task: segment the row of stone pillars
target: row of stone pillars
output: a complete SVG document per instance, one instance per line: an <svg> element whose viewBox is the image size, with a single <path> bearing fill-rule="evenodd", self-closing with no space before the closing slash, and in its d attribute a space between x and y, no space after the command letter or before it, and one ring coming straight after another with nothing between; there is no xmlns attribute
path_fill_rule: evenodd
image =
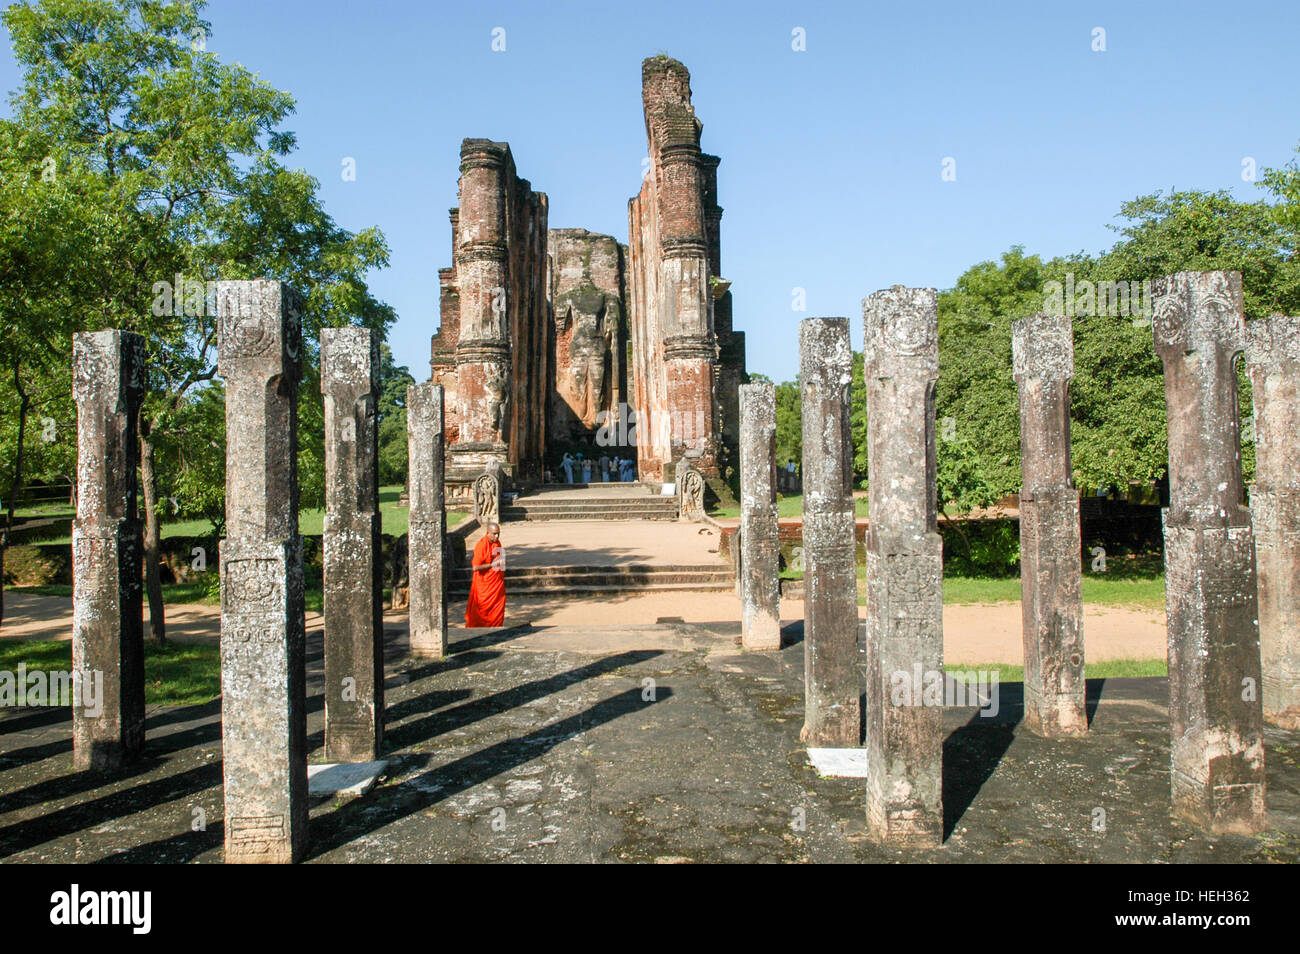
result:
<svg viewBox="0 0 1300 954"><path fill-rule="evenodd" d="M300 300L287 285L264 280L218 283L219 373L226 385L227 475L226 538L220 546L222 713L225 848L227 862L290 862L301 857L307 845L306 681L302 542L298 532L297 392L301 374ZM140 755L144 739L144 689L140 530L136 507L137 421L146 381L144 340L132 332L109 331L75 336L74 345L75 396L78 404L78 513L74 528L74 673L103 675L102 707L74 706L74 761L77 768L112 769ZM378 439L379 339L373 331L344 327L321 332L321 377L326 427L326 514L324 526L325 758L343 763L375 759L382 749L384 713L381 548L377 458ZM428 383L409 388L411 649L414 656L442 657L448 644L444 571L443 448L443 388Z"/></svg>
<svg viewBox="0 0 1300 954"><path fill-rule="evenodd" d="M1183 272L1157 283L1153 323L1155 349L1165 364L1171 493L1164 520L1170 681L1172 813L1212 833L1257 831L1264 825L1263 720L1294 729L1300 721L1300 633L1296 629L1300 547L1300 466L1284 451L1300 424L1300 319L1280 316L1245 324L1239 274ZM946 685L942 670L942 544L937 532L934 389L938 373L937 292L896 286L864 299L870 517L866 540L867 620L860 639L857 614L850 416L851 345L847 318L807 318L800 327L803 428L806 707L802 739L811 747L865 747L868 829L889 844L938 845L942 838L942 696L932 705L919 683ZM1039 314L1013 324L1013 370L1020 397L1022 459L1021 530L1025 725L1044 738L1081 737L1088 731L1082 622L1079 494L1071 478L1069 383L1074 373L1070 319ZM741 574L745 646L770 649L778 550L769 431L774 425L770 384L742 388L742 475ZM1244 351L1253 383L1258 477L1248 509L1243 502L1235 357Z"/></svg>

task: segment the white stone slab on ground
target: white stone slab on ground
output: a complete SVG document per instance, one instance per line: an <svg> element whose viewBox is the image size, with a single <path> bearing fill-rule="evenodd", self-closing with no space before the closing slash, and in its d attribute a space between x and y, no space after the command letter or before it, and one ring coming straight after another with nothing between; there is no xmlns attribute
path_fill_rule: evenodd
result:
<svg viewBox="0 0 1300 954"><path fill-rule="evenodd" d="M867 752L865 748L807 748L807 755L821 777L863 778L867 777Z"/></svg>
<svg viewBox="0 0 1300 954"><path fill-rule="evenodd" d="M388 764L387 759L360 763L342 763L314 764L308 766L309 788L309 796L346 795L361 795L370 789Z"/></svg>

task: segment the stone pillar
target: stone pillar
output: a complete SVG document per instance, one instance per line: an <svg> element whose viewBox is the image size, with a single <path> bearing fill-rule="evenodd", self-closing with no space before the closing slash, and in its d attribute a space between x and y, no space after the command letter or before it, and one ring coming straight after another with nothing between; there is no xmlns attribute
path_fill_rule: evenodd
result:
<svg viewBox="0 0 1300 954"><path fill-rule="evenodd" d="M304 592L301 539L298 534L297 392L301 371L300 302L294 291L276 280L218 282L219 372L226 384L227 469L226 492L226 538L221 545L221 641L225 856L227 862L291 862L299 859L307 845Z"/></svg>
<svg viewBox="0 0 1300 954"><path fill-rule="evenodd" d="M779 553L775 450L775 389L772 383L755 383L740 386L740 443L741 521L740 525L742 634L743 647L749 650L779 650L781 643L779 596Z"/></svg>
<svg viewBox="0 0 1300 954"><path fill-rule="evenodd" d="M1235 356L1243 350L1245 334L1241 280L1236 272L1183 272L1152 283L1154 347L1165 367L1171 505L1163 512L1172 746L1171 786L1173 814L1213 833L1258 831L1264 826L1264 759L1257 590L1250 510L1244 506Z"/></svg>
<svg viewBox="0 0 1300 954"><path fill-rule="evenodd" d="M145 342L139 334L114 330L74 335L73 363L74 393L78 408L77 511L72 533L74 617L72 651L74 680L73 721L74 765L76 769L113 770L142 754L145 732L141 565L142 554L141 523L137 514L138 412L146 391ZM88 679L98 696L88 699L84 692Z"/></svg>
<svg viewBox="0 0 1300 954"><path fill-rule="evenodd" d="M1246 361L1253 391L1257 477L1250 496L1256 550L1264 718L1273 725L1300 730L1300 469L1295 454L1296 435L1300 433L1300 317L1273 316L1247 324Z"/></svg>
<svg viewBox="0 0 1300 954"><path fill-rule="evenodd" d="M1069 384L1073 374L1072 324L1069 318L1040 313L1012 324L1013 372L1019 389L1022 483L1019 508L1024 656L1024 723L1031 732L1048 738L1083 736L1087 731L1081 589L1081 542L1079 494L1072 482Z"/></svg>
<svg viewBox="0 0 1300 954"><path fill-rule="evenodd" d="M508 145L483 139L465 139L461 148L460 206L456 224L456 271L459 287L459 338L456 349L459 438L453 449L464 466L481 469L490 460L506 461L512 375L508 312L509 306L508 227L506 178L509 155Z"/></svg>
<svg viewBox="0 0 1300 954"><path fill-rule="evenodd" d="M407 397L410 506L408 539L409 605L409 643L412 656L443 658L447 649L446 583L444 565L444 543L446 528L444 501L444 388L439 385L428 383L409 387Z"/></svg>
<svg viewBox="0 0 1300 954"><path fill-rule="evenodd" d="M378 503L378 441L377 408L380 386L380 336L368 329L348 327L321 330L321 388L324 396L326 501L323 536L325 707L325 759L334 762L372 761L379 756L383 741L384 699L381 520Z"/></svg>
<svg viewBox="0 0 1300 954"><path fill-rule="evenodd" d="M866 737L867 759L867 825L874 839L893 845L938 846L942 839L942 698L934 701L919 682L942 685L942 542L936 528L936 478L934 388L938 376L937 291L894 286L864 299L864 364L868 412L869 524L867 543Z"/></svg>
<svg viewBox="0 0 1300 954"><path fill-rule="evenodd" d="M810 318L800 322L800 381L802 389L802 430L804 487L803 523L804 571L805 722L800 739L811 747L857 747L861 741L861 722L855 526L852 480L851 403L852 359L848 318Z"/></svg>

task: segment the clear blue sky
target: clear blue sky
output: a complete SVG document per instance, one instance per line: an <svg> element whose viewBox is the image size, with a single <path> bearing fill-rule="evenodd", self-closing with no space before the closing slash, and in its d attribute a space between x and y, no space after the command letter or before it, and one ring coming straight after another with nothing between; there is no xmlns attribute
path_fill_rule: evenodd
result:
<svg viewBox="0 0 1300 954"><path fill-rule="evenodd" d="M300 148L289 160L319 178L327 210L346 228L379 225L391 245L391 266L372 276L372 289L400 315L390 337L397 359L427 380L429 340L437 325L437 269L452 263L447 209L455 204L459 141L468 136L510 141L520 174L549 195L551 227L583 227L627 239L626 201L639 187L645 140L640 98L640 60L665 52L688 65L705 150L721 156L722 270L733 286L736 327L748 333L748 367L785 381L797 372L797 321L812 315L849 315L861 347L860 299L890 283L950 287L965 269L1019 244L1045 256L1107 248L1120 202L1160 188L1227 189L1252 200L1264 193L1241 177L1244 156L1274 167L1288 162L1300 137L1300 88L1294 66L1300 7L1296 2L803 4L678 2L346 2L342 0L216 0L204 12L214 28L207 49L242 63L298 100L287 127L298 134ZM0 82L11 91L19 77L8 49L0 60ZM341 181L342 158L356 158L356 182ZM791 310L794 287L806 288L807 312ZM943 158L956 159L956 182L941 181ZM1106 52L1092 51L1094 27L1105 28ZM506 51L491 50L494 27L505 28ZM806 52L790 48L795 27L806 31Z"/></svg>

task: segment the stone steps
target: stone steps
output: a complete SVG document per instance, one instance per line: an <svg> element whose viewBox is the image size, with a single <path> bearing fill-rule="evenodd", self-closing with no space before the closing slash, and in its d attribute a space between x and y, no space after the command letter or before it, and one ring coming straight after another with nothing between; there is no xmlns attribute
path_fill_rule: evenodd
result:
<svg viewBox="0 0 1300 954"><path fill-rule="evenodd" d="M715 564L690 566L670 566L636 565L612 566L580 565L506 568L506 591L517 593L619 593L676 590L723 592L734 589L735 580L731 567ZM468 568L458 568L452 572L449 584L451 593L465 594L469 590L472 571Z"/></svg>
<svg viewBox="0 0 1300 954"><path fill-rule="evenodd" d="M521 498L501 509L501 521L527 520L675 520L678 516L678 506L676 497L663 498L646 495L628 498L613 497L569 498L549 500L534 498Z"/></svg>

